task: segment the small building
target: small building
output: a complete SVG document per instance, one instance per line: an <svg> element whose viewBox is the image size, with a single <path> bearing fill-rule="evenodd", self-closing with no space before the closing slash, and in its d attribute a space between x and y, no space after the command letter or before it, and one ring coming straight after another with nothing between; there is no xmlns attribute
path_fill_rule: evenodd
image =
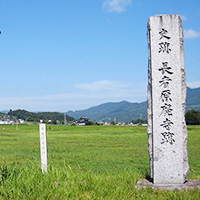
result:
<svg viewBox="0 0 200 200"><path fill-rule="evenodd" d="M25 120L21 119L19 119L19 123L23 124L24 122L25 124Z"/></svg>
<svg viewBox="0 0 200 200"><path fill-rule="evenodd" d="M84 126L88 124L89 122L89 118L85 116L83 116L77 121L77 125L80 126Z"/></svg>
<svg viewBox="0 0 200 200"><path fill-rule="evenodd" d="M0 121L0 125L7 125L12 124L10 120L5 119L1 119Z"/></svg>
<svg viewBox="0 0 200 200"><path fill-rule="evenodd" d="M148 126L148 124L142 124L142 126Z"/></svg>
<svg viewBox="0 0 200 200"><path fill-rule="evenodd" d="M104 125L109 126L112 124L109 122L104 122Z"/></svg>

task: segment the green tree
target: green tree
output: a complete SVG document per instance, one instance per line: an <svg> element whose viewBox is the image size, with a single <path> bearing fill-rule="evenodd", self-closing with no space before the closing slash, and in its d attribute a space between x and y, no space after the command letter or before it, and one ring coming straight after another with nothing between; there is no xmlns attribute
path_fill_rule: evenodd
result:
<svg viewBox="0 0 200 200"><path fill-rule="evenodd" d="M17 119L21 119L26 120L32 122L40 122L40 120L42 120L46 123L50 121L48 120L52 121L53 124L56 123L57 120L61 122L62 123L64 123L64 115L63 113L53 112L41 112L35 113L24 110L21 110L20 109L13 111L12 110L7 114L10 116L16 117ZM67 115L66 116L66 120L67 122L74 121L74 118Z"/></svg>
<svg viewBox="0 0 200 200"><path fill-rule="evenodd" d="M132 123L135 124L142 124L147 123L147 120L139 119L135 120L132 120Z"/></svg>
<svg viewBox="0 0 200 200"><path fill-rule="evenodd" d="M185 116L187 125L199 125L200 123L200 111L197 111L193 109L193 110L188 111Z"/></svg>

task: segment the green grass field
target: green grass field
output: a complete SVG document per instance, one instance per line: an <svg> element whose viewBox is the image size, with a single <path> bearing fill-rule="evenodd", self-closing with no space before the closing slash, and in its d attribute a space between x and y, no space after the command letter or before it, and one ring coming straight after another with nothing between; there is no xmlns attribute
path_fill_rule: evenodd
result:
<svg viewBox="0 0 200 200"><path fill-rule="evenodd" d="M178 192L160 191L149 189L136 190L134 187L138 180L149 176L148 138L146 132L146 127L137 127L99 126L87 126L83 127L69 126L59 126L47 125L47 132L48 154L48 174L42 174L40 167L40 154L39 127L36 125L20 125L17 131L15 126L2 126L0 128L0 134L1 138L0 143L1 156L0 167L0 199L200 199L200 191L196 190ZM200 179L200 126L188 126L188 147L190 167L190 174L189 179Z"/></svg>

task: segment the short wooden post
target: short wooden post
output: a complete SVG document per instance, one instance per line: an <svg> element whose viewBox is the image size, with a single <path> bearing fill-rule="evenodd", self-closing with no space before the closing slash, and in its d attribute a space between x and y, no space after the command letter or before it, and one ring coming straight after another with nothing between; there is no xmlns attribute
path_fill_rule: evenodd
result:
<svg viewBox="0 0 200 200"><path fill-rule="evenodd" d="M42 173L47 173L48 164L47 155L47 144L46 129L46 124L42 123L40 125L39 123L40 137L40 144L41 160L41 165Z"/></svg>

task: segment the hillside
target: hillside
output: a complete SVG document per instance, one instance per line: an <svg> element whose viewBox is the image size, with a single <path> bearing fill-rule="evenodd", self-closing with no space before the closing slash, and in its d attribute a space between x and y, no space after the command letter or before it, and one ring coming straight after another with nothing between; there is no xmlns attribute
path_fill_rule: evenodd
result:
<svg viewBox="0 0 200 200"><path fill-rule="evenodd" d="M95 122L102 121L112 121L116 118L116 122L130 122L133 120L141 119L146 120L147 118L147 101L140 103L132 103L125 101L119 102L112 102L106 103L83 110L73 111L67 111L66 121L73 121L74 119L78 119L82 116L86 116L90 118L90 120ZM52 112L31 112L24 110L9 111L7 115L16 117L17 119L21 119L38 122L42 119L47 123L49 119L55 124L57 120L63 123L64 117L64 113ZM192 88L187 88L186 111L194 109L200 112L200 88L190 89ZM0 118L2 118L7 114L0 112Z"/></svg>
<svg viewBox="0 0 200 200"><path fill-rule="evenodd" d="M55 112L40 112L36 113L27 111L26 110L22 110L18 109L20 110L11 111L13 110L9 111L8 115L11 116L18 118L16 119L21 119L32 122L38 122L42 119L44 122L48 122L50 120L54 123L56 123L57 120L63 123L64 119L64 115L63 113ZM74 119L74 118L67 115L66 116L66 121L73 121Z"/></svg>
<svg viewBox="0 0 200 200"><path fill-rule="evenodd" d="M193 109L198 110L196 111L200 111L200 88L190 89L192 88L187 88L187 92L186 107L186 111Z"/></svg>
<svg viewBox="0 0 200 200"><path fill-rule="evenodd" d="M131 103L126 101L123 101L119 102L112 102L106 103L96 106L90 108L85 110L73 111L69 111L66 113L70 116L72 116L76 119L80 118L82 116L86 116L90 118L90 120L95 121L113 121L115 117L118 123L119 122L130 122L131 120L142 119L144 120L147 119L147 101L140 103ZM192 88L187 88L186 110L187 111L193 109L200 111L200 88L190 89Z"/></svg>
<svg viewBox="0 0 200 200"><path fill-rule="evenodd" d="M76 112L70 111L66 114L72 116L77 119L81 117L82 116L87 116L93 121L113 121L115 117L116 118L118 122L119 120L122 121L127 122L132 121L129 119L146 119L146 114L147 102L137 103L132 103L125 101L121 101L123 102L113 103L112 102L108 103L102 104L98 106L92 107L88 109L79 111L74 111Z"/></svg>

